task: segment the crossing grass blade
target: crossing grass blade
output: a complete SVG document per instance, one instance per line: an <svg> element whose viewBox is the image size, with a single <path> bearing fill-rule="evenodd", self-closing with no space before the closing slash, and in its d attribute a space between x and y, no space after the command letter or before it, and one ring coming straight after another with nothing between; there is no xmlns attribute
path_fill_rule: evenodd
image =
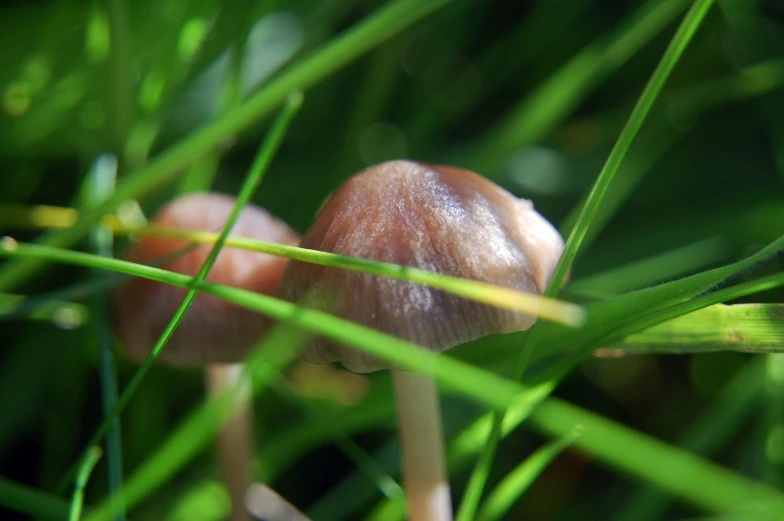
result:
<svg viewBox="0 0 784 521"><path fill-rule="evenodd" d="M588 195L574 227L566 241L563 253L544 292L545 296L554 297L560 289L564 281L606 192L622 161L638 133L667 79L713 3L712 0L696 0L681 23L639 98ZM498 412L485 448L480 455L457 514L456 521L471 521L475 516L501 435L503 412ZM531 353L535 348L540 330L535 325L518 354L512 377L517 380L523 376Z"/></svg>

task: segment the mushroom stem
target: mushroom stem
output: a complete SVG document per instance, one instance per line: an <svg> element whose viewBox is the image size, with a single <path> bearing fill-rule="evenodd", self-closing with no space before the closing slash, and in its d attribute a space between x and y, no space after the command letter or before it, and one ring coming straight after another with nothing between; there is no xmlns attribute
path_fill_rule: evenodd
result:
<svg viewBox="0 0 784 521"><path fill-rule="evenodd" d="M437 388L432 378L421 374L392 370L396 400L402 457L402 469L405 492L408 504L410 521L452 521L452 512L450 491L445 462L443 433Z"/></svg>
<svg viewBox="0 0 784 521"><path fill-rule="evenodd" d="M250 464L253 460L253 415L250 385L245 382L241 382L243 365L239 363L231 364L223 364L211 363L206 367L206 379L208 396L212 399L218 396L225 389L236 385L240 387L237 399L239 403L237 410L223 425L217 435L217 448L220 471L231 500L231 508L230 521L253 521L245 506L245 497L252 480Z"/></svg>

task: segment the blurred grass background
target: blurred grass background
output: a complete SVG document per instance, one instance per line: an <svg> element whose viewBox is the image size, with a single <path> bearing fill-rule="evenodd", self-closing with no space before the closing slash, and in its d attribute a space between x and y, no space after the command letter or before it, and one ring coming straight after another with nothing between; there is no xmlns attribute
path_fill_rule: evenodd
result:
<svg viewBox="0 0 784 521"><path fill-rule="evenodd" d="M422 3L422 15L342 64L333 60L322 75L306 82L306 99L254 200L303 232L319 204L343 179L369 164L402 157L475 169L520 196L533 199L537 208L568 235L577 207L595 179L631 109L690 3L684 0L650 0L635 4L581 0L500 2L455 0ZM62 0L0 4L0 204L80 206L80 191L97 156L108 153L117 157L119 182L196 129L215 121L364 19L380 12L383 2L337 0L320 3L299 1L85 2ZM585 301L672 279L738 260L781 236L784 225L784 6L775 0L726 0L716 2L672 75L619 172L572 271L564 296ZM784 483L784 406L779 356L717 352L709 354L643 355L585 360L555 391L559 397L776 487ZM84 298L86 323L64 321L62 313L0 322L0 476L52 493L101 419L98 342L101 308ZM260 471L284 497L321 519L365 519L373 500L341 514L330 514L325 500L351 497L337 486L356 466L321 430L323 413L365 450L394 468L395 456L385 448L395 433L392 399L378 391L387 376L354 377L338 372L307 376L300 366L288 373L295 389L264 394L256 403ZM703 514L686 504L665 502L650 489L571 450L557 457L507 515L506 519L679 519ZM202 374L154 367L121 418L124 472L132 473L202 399ZM145 190L138 202L148 213L180 191L207 187L236 194L270 121L259 116L221 139L218 148L193 150L180 176ZM204 454L129 514L131 519L219 519L222 501L211 454ZM54 265L11 290L24 295L44 294L93 279L86 269ZM538 434L521 428L502 443L490 479L493 485L544 441ZM444 401L446 427L453 435L482 410L451 395ZM107 491L105 465L99 463L87 488L87 503L101 499ZM736 283L783 271L780 257L736 276ZM0 233L31 241L39 232L19 229L8 219L0 222ZM782 291L774 289L735 302L782 302ZM454 497L460 498L469 470L454 471ZM118 359L121 388L136 368ZM19 513L3 512L3 519L27 519ZM322 413L304 414L302 402Z"/></svg>

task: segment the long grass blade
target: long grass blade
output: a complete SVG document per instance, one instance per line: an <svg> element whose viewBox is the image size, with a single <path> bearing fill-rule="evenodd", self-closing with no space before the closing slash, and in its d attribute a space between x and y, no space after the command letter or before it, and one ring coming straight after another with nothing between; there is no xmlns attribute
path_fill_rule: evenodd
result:
<svg viewBox="0 0 784 521"><path fill-rule="evenodd" d="M286 301L240 289L202 281L196 282L184 275L116 259L107 259L84 253L39 245L18 243L8 237L0 242L0 256L36 257L54 261L116 271L161 282L204 292L301 328L314 334L318 334L366 352L401 368L419 372L432 376L447 388L460 392L495 408L502 408L510 404L522 390L522 386L444 355L437 354L405 341L325 313L301 307ZM122 405L125 391L117 403Z"/></svg>
<svg viewBox="0 0 784 521"><path fill-rule="evenodd" d="M100 292L93 297L94 337L98 347L102 405L104 417L108 417L117 400L118 388L110 321L107 315L108 299L106 293ZM121 502L114 501L122 486L123 465L122 460L122 444L119 418L115 417L108 424L105 443L108 486L112 503L113 517L114 521L125 521L125 509ZM86 180L83 192L83 206L88 207L111 197L115 187L117 170L117 159L113 156L105 155L97 158ZM99 222L89 234L91 248L98 256L113 257L113 232ZM96 276L101 277L106 273L98 272Z"/></svg>
<svg viewBox="0 0 784 521"><path fill-rule="evenodd" d="M642 93L589 194L575 226L567 239L564 250L544 294L551 297L557 294L564 280L606 191L623 159L675 65L700 25L712 4L713 0L696 0L684 18ZM496 448L500 440L503 412L498 412L487 444L478 461L457 514L457 521L471 521L474 517L491 468ZM535 325L519 353L513 376L517 380L523 376L532 350L534 350L539 329Z"/></svg>
<svg viewBox="0 0 784 521"><path fill-rule="evenodd" d="M228 246L351 271L356 271L437 288L476 301L537 316L573 327L579 327L584 322L585 316L582 309L577 305L478 281L450 276L415 268L290 246L238 237L229 237L224 244ZM215 244L218 234L212 232L176 229L151 225L140 227L128 227L110 215L104 222L115 232L140 236L168 237L186 240L194 244ZM51 223L59 221L63 226L76 221L78 213L70 208L40 207L31 208L26 211L23 207L0 206L0 221L4 212L18 223L42 222Z"/></svg>

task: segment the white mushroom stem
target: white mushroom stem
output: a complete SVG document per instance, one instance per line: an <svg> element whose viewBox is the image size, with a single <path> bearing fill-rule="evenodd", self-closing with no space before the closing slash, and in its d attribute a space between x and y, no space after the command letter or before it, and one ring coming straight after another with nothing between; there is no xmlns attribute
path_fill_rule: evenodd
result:
<svg viewBox="0 0 784 521"><path fill-rule="evenodd" d="M228 388L239 386L237 399L238 403L236 411L223 425L217 435L217 448L220 471L231 500L231 508L230 521L253 521L245 506L245 498L252 481L251 470L251 463L254 457L252 396L250 384L241 380L243 368L242 364L209 364L206 369L206 379L208 396L212 399L217 397Z"/></svg>
<svg viewBox="0 0 784 521"><path fill-rule="evenodd" d="M409 510L409 521L452 521L452 513L450 491L444 454L444 443L437 387L432 378L420 374L392 370L396 400L402 457L402 470L404 487Z"/></svg>

